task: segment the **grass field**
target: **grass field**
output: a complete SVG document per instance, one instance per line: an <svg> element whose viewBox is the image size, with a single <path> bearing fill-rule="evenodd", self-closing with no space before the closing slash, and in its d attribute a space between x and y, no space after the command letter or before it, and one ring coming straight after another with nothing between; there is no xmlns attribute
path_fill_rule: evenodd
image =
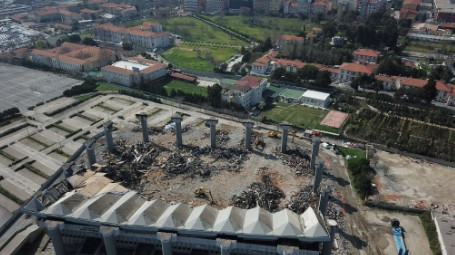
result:
<svg viewBox="0 0 455 255"><path fill-rule="evenodd" d="M318 129L335 133L339 133L337 129L331 129L327 127L321 127L319 124L329 111L300 105L296 105L279 102L279 103L274 104L271 108L267 109L261 113L261 116L266 116L267 120L277 123L280 123L285 121L296 126L297 127L307 129Z"/></svg>
<svg viewBox="0 0 455 255"><path fill-rule="evenodd" d="M164 86L166 91L169 96L172 90L178 91L177 90L187 93L194 94L198 94L203 96L206 97L208 96L206 87L198 87L198 86L194 84L176 80L173 80Z"/></svg>
<svg viewBox="0 0 455 255"><path fill-rule="evenodd" d="M163 57L173 64L178 66L202 71L212 72L214 67L227 60L239 52L236 49L228 48L211 47L182 45L173 48L163 53Z"/></svg>
<svg viewBox="0 0 455 255"><path fill-rule="evenodd" d="M181 35L183 41L196 42L208 42L218 44L236 45L237 46L247 45L247 43L236 38L197 19L189 17L173 17L175 18L162 19L150 18L132 21L122 24L125 26L134 26L139 25L146 21L156 22L162 24L164 30L176 34Z"/></svg>
<svg viewBox="0 0 455 255"><path fill-rule="evenodd" d="M428 53L441 53L445 54L450 53L455 53L455 46L454 44L446 43L441 42L441 43L423 41L419 41L411 40L404 50L407 51L412 51Z"/></svg>
<svg viewBox="0 0 455 255"><path fill-rule="evenodd" d="M294 18L284 18L276 17L256 16L252 17L238 16L205 16L205 18L209 19L216 23L252 37L262 41L269 37L273 39L283 34L296 34L304 30L307 33L311 32L311 29L317 25L311 23L307 20L302 20Z"/></svg>
<svg viewBox="0 0 455 255"><path fill-rule="evenodd" d="M350 148L345 147L337 146L337 148L345 158L348 154L349 155L352 157L359 158L359 159L364 158L366 158L366 154L365 150Z"/></svg>

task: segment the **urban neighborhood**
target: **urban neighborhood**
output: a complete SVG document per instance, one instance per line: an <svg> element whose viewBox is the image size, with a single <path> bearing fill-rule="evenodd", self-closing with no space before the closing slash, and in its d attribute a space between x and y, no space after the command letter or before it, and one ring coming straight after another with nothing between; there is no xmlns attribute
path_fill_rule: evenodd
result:
<svg viewBox="0 0 455 255"><path fill-rule="evenodd" d="M0 134L0 254L108 254L210 254L331 255L398 254L455 255L455 67L455 3L448 0L44 0L4 0L0 6Z"/></svg>

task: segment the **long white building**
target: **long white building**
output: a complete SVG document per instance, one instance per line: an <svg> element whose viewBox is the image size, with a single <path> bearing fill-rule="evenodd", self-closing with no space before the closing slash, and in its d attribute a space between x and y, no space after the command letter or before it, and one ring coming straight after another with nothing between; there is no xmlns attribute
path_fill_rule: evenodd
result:
<svg viewBox="0 0 455 255"><path fill-rule="evenodd" d="M149 48L162 48L170 46L170 32L164 32L161 25L157 23L144 22L143 24L138 26L129 28L116 26L110 23L102 24L96 27L95 34L97 39L105 42L114 43L132 42L134 45Z"/></svg>
<svg viewBox="0 0 455 255"><path fill-rule="evenodd" d="M131 58L129 59L116 62L111 65L103 67L101 70L103 75L103 77L106 81L119 84L126 86L131 86L135 84L139 84L142 80L154 80L158 78L162 77L166 75L166 66L159 62L141 58Z"/></svg>

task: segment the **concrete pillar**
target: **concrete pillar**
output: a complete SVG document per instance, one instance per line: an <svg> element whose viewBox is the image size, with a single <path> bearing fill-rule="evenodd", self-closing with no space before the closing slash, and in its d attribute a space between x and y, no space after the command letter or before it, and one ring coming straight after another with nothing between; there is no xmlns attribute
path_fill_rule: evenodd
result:
<svg viewBox="0 0 455 255"><path fill-rule="evenodd" d="M278 254L283 255L295 255L300 254L299 249L300 248L295 246L281 245L277 245L277 250Z"/></svg>
<svg viewBox="0 0 455 255"><path fill-rule="evenodd" d="M232 252L233 247L236 242L235 240L225 239L217 238L216 241L220 248L220 254L223 255L231 255L231 250Z"/></svg>
<svg viewBox="0 0 455 255"><path fill-rule="evenodd" d="M176 142L176 146L178 146L179 147L183 145L182 140L182 132L181 123L183 119L181 115L177 114L170 119L175 123Z"/></svg>
<svg viewBox="0 0 455 255"><path fill-rule="evenodd" d="M96 161L96 157L94 149L94 145L95 141L94 140L90 140L84 143L86 150L88 161L89 167L91 168L93 164L94 164L98 161Z"/></svg>
<svg viewBox="0 0 455 255"><path fill-rule="evenodd" d="M53 244L55 253L59 255L64 255L67 253L66 252L62 237L60 233L60 227L62 223L54 221L46 221L46 224L47 232Z"/></svg>
<svg viewBox="0 0 455 255"><path fill-rule="evenodd" d="M65 178L68 178L72 176L73 175L73 171L72 167L74 166L75 162L73 161L66 163L62 166L63 170L63 171Z"/></svg>
<svg viewBox="0 0 455 255"><path fill-rule="evenodd" d="M245 148L248 150L252 149L251 148L252 129L254 125L254 122L244 121L243 124L245 127L246 128L245 133Z"/></svg>
<svg viewBox="0 0 455 255"><path fill-rule="evenodd" d="M216 148L216 126L218 122L218 120L213 118L208 120L205 122L209 125L210 129L211 147L212 149Z"/></svg>
<svg viewBox="0 0 455 255"><path fill-rule="evenodd" d="M144 113L140 113L136 114L136 116L141 122L142 129L143 135L143 141L145 142L149 142L149 136L147 123L147 119L148 115Z"/></svg>
<svg viewBox="0 0 455 255"><path fill-rule="evenodd" d="M282 129L281 146L281 152L284 153L285 153L287 149L288 132L289 128L293 125L291 125L287 123L282 123L280 125Z"/></svg>
<svg viewBox="0 0 455 255"><path fill-rule="evenodd" d="M329 219L327 223L329 223L326 225L328 225L330 233L330 241L326 242L323 243L323 246L322 255L331 255L333 246L334 244L335 235L337 232L337 223L335 220L331 220Z"/></svg>
<svg viewBox="0 0 455 255"><path fill-rule="evenodd" d="M323 171L325 167L325 166L324 162L321 161L318 166L317 171L316 169L314 183L313 192L317 193L319 189L321 181L322 181Z"/></svg>
<svg viewBox="0 0 455 255"><path fill-rule="evenodd" d="M320 196L319 206L319 210L323 216L325 216L327 212L328 203L329 199L329 190L328 188L324 188Z"/></svg>
<svg viewBox="0 0 455 255"><path fill-rule="evenodd" d="M114 146L113 142L112 131L113 124L112 121L109 121L105 123L104 122L103 126L105 134L106 142L106 147L108 152L112 152Z"/></svg>
<svg viewBox="0 0 455 255"><path fill-rule="evenodd" d="M320 140L319 139L315 139L314 141L313 139L312 153L311 158L310 167L312 171L315 171L316 161L318 156L320 144Z"/></svg>
<svg viewBox="0 0 455 255"><path fill-rule="evenodd" d="M162 249L162 255L172 255L172 239L174 235L175 234L161 232L157 232L158 236L161 241Z"/></svg>
<svg viewBox="0 0 455 255"><path fill-rule="evenodd" d="M117 227L105 226L101 226L99 230L102 235L103 242L107 255L117 255L117 250L116 245L115 236L118 230L118 228Z"/></svg>

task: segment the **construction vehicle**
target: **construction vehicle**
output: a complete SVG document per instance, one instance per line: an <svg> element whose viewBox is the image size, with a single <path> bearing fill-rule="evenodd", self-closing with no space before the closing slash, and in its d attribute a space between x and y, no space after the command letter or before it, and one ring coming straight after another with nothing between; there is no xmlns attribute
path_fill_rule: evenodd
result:
<svg viewBox="0 0 455 255"><path fill-rule="evenodd" d="M278 138L279 136L279 132L277 131L269 131L265 134L269 137L274 138Z"/></svg>
<svg viewBox="0 0 455 255"><path fill-rule="evenodd" d="M400 223L398 219L392 219L391 224L392 229L392 233L394 237L398 253L398 255L408 255L409 251L410 250L407 250L404 242L402 228L400 227Z"/></svg>

